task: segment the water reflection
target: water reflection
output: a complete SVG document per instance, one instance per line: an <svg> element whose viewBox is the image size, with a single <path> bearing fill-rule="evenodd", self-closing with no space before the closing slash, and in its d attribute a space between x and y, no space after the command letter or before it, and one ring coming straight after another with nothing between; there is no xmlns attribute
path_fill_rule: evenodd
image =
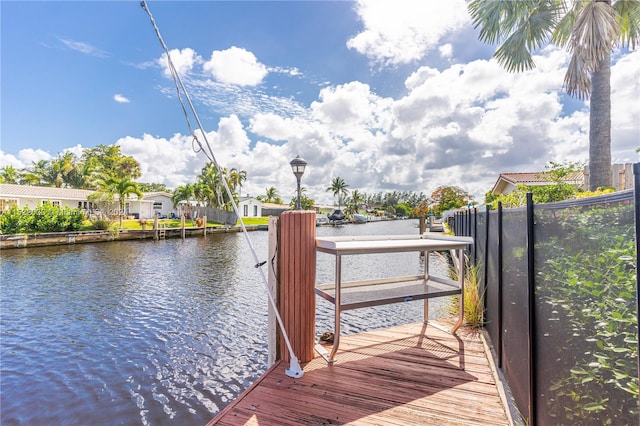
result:
<svg viewBox="0 0 640 426"><path fill-rule="evenodd" d="M1 423L5 425L24 424L59 424L124 425L204 424L257 378L267 367L267 304L266 295L243 235L236 233L183 240L176 239L154 242L121 242L6 251L2 253L1 320ZM352 332L416 321L421 318L422 302L409 303L351 311L343 315L343 332ZM417 273L421 268L419 256L390 257L351 265L355 275L389 273ZM417 234L416 221L399 221L335 228L318 228L318 235L352 235L360 233ZM319 299L317 330L330 329L333 307ZM260 259L268 257L268 232L251 232L250 237ZM333 258L319 256L319 277L333 278Z"/></svg>

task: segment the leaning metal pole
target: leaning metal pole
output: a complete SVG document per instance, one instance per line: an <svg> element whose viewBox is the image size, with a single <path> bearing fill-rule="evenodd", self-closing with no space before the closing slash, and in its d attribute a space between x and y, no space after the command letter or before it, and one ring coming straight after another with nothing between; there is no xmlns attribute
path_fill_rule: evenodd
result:
<svg viewBox="0 0 640 426"><path fill-rule="evenodd" d="M268 285L267 279L262 267L267 262L260 262L258 258L243 221L236 203L229 187L225 179L221 179L225 190L229 199L234 212L238 218L246 241L249 247L255 262L255 266L258 270L264 287L267 293L268 299L273 309L290 355L290 367L285 370L286 375L293 378L300 378L305 374L297 358L294 353L287 333L284 326L280 315ZM140 5L145 11L149 17L152 25L167 57L167 61L171 70L175 81L187 101L190 110L202 134L208 153L205 150L205 155L212 161L221 176L223 175L220 165L217 161L195 108L187 91L171 60L168 48L163 39L152 15L145 1L141 1Z"/></svg>

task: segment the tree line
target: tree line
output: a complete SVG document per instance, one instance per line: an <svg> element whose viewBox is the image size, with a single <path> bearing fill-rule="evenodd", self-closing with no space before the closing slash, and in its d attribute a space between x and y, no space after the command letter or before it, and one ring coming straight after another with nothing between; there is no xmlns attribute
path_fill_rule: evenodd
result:
<svg viewBox="0 0 640 426"><path fill-rule="evenodd" d="M167 192L172 194L173 207L177 208L181 202L186 202L186 210L194 209L190 201L195 201L195 205L230 210L232 199L237 205L243 184L247 179L247 172L236 168L218 170L213 163L207 163L192 183L181 185L171 191L164 184L135 182L141 175L140 164L134 157L123 155L118 145L99 145L94 148L86 148L79 157L69 151L59 153L53 160L40 160L22 169L6 166L0 169L0 183L93 190L92 201L99 207L97 211L118 211L121 221L127 199L134 195L141 198L144 192ZM332 193L339 209L344 208L347 213L357 213L363 211L381 210L393 215L409 216L426 214L428 210L439 216L443 211L473 203L473 196L457 186L444 186L437 189L429 196L411 191L399 191L368 193L353 189L340 177L334 177L325 191ZM267 203L284 204L284 200L275 187L269 187L257 199ZM316 201L307 196L307 190L303 187L301 191L301 204L303 209L314 209ZM294 195L289 204L292 209L296 206L297 199ZM224 188L225 181L231 192L231 198Z"/></svg>

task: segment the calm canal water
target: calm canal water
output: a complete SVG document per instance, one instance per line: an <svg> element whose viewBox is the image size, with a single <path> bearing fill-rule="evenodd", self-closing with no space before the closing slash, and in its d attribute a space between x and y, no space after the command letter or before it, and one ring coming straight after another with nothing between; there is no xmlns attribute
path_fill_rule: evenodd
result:
<svg viewBox="0 0 640 426"><path fill-rule="evenodd" d="M173 239L156 242L118 242L3 251L1 260L0 341L0 424L5 425L204 425L264 372L267 367L267 297L244 236L238 233L183 239ZM347 257L343 259L344 280L421 273L422 267L418 253ZM419 321L422 317L422 301L344 312L343 334ZM406 220L317 228L317 235L418 234L417 221ZM332 329L333 307L322 299L317 299L317 333ZM318 281L329 282L334 277L333 256L318 253ZM268 232L256 231L249 234L259 258L268 258ZM431 315L436 316L443 314L442 301L432 301ZM443 267L435 259L430 266L432 270Z"/></svg>

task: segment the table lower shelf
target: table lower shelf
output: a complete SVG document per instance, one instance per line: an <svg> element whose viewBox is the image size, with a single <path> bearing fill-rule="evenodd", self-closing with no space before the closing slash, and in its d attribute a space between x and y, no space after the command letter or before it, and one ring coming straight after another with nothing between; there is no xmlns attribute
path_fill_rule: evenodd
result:
<svg viewBox="0 0 640 426"><path fill-rule="evenodd" d="M397 277L389 279L362 281L341 283L340 306L341 311L366 307L420 300L437 297L460 294L460 289L457 282L437 277L426 279L422 276L412 276L408 277ZM336 304L335 291L335 283L316 286L315 293L332 303Z"/></svg>

